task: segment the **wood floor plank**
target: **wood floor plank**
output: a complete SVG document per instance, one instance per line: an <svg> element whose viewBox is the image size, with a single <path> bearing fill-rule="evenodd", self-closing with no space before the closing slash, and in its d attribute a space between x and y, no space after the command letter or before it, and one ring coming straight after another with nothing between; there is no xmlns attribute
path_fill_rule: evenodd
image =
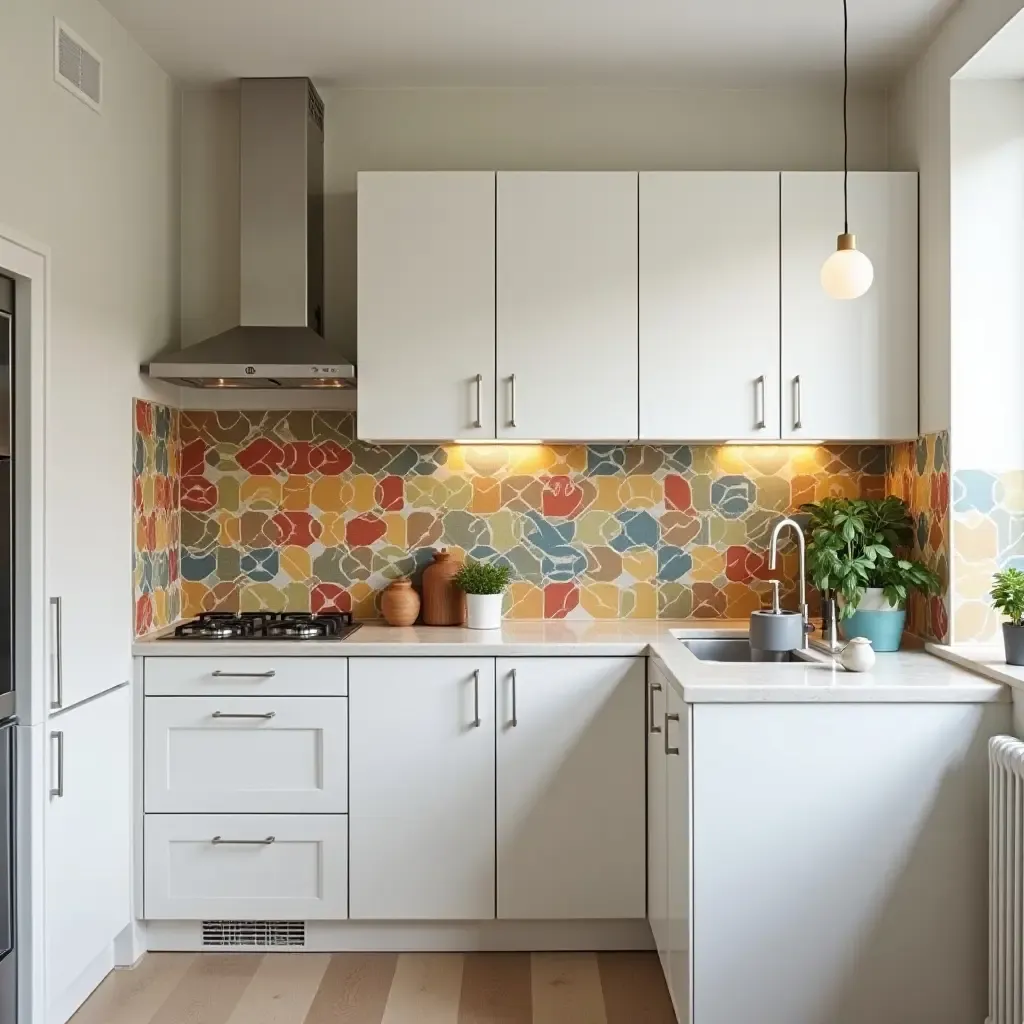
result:
<svg viewBox="0 0 1024 1024"><path fill-rule="evenodd" d="M306 1018L305 1024L382 1024L384 1012L397 965L397 955L392 953L339 953L332 956L316 996Z"/></svg>
<svg viewBox="0 0 1024 1024"><path fill-rule="evenodd" d="M458 1024L532 1024L531 962L529 953L474 953L466 955L463 972Z"/></svg>
<svg viewBox="0 0 1024 1024"><path fill-rule="evenodd" d="M188 953L148 954L134 969L113 971L73 1017L70 1024L148 1024L193 963L196 955Z"/></svg>
<svg viewBox="0 0 1024 1024"><path fill-rule="evenodd" d="M303 1024L331 959L328 953L274 953L266 955L238 1002L226 1024Z"/></svg>
<svg viewBox="0 0 1024 1024"><path fill-rule="evenodd" d="M645 951L630 952L603 952L597 954L599 973L608 1024L675 1024L676 1019L657 953Z"/></svg>
<svg viewBox="0 0 1024 1024"><path fill-rule="evenodd" d="M151 1020L151 1024L225 1024L262 961L262 954L235 953L231 954L206 954L197 956L188 970Z"/></svg>
<svg viewBox="0 0 1024 1024"><path fill-rule="evenodd" d="M533 1023L541 1024L607 1024L596 953L532 953L531 959Z"/></svg>
<svg viewBox="0 0 1024 1024"><path fill-rule="evenodd" d="M404 953L399 956L383 1019L384 1024L458 1024L458 1018L464 959L461 953Z"/></svg>

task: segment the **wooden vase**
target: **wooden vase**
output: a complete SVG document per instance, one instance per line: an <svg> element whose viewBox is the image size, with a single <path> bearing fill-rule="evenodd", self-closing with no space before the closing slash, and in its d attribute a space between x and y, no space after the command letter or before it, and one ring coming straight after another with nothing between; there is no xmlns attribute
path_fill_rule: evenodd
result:
<svg viewBox="0 0 1024 1024"><path fill-rule="evenodd" d="M423 622L428 625L443 626L455 626L464 624L466 615L465 595L453 584L453 578L462 566L446 549L434 552L434 561L424 569L422 581L423 599Z"/></svg>
<svg viewBox="0 0 1024 1024"><path fill-rule="evenodd" d="M421 601L408 578L402 578L394 581L386 588L381 599L381 612L386 622L392 626L410 626L414 624L420 611Z"/></svg>

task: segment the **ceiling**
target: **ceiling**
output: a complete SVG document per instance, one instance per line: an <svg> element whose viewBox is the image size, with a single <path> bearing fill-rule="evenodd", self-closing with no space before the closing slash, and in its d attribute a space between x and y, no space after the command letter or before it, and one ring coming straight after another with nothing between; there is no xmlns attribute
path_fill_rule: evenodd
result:
<svg viewBox="0 0 1024 1024"><path fill-rule="evenodd" d="M758 84L833 75L841 62L842 0L285 0L101 0L140 43L172 76L186 83L211 83L244 76L306 75L322 83L363 86L589 85ZM858 79L887 80L913 57L955 0L849 0L851 68Z"/></svg>

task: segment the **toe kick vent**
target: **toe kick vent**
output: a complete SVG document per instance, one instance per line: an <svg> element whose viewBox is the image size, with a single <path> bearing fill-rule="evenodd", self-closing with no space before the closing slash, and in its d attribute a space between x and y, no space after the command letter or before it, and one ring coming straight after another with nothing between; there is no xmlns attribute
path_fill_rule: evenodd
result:
<svg viewBox="0 0 1024 1024"><path fill-rule="evenodd" d="M305 945L305 923L290 921L246 921L213 920L202 922L202 946L207 947L301 947Z"/></svg>

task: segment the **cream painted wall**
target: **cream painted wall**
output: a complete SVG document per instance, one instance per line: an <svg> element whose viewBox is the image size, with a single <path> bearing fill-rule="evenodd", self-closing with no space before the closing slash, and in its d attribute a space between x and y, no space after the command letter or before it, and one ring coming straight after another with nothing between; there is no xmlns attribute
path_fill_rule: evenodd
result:
<svg viewBox="0 0 1024 1024"><path fill-rule="evenodd" d="M51 255L51 311L48 362L47 439L47 589L65 595L65 634L76 657L76 671L110 687L130 677L130 646L133 622L131 567L132 398L136 395L173 396L150 389L138 374L138 362L177 337L179 309L179 208L178 95L173 84L96 0L4 0L0 7L0 225L49 248ZM104 109L99 115L53 81L53 17L58 16L97 51L104 61Z"/></svg>
<svg viewBox="0 0 1024 1024"><path fill-rule="evenodd" d="M438 89L326 90L327 293L326 324L328 338L355 354L355 174L362 169L823 169L842 167L841 94L835 90L784 89L764 90L706 90ZM186 92L183 99L182 227L182 337L187 345L238 322L237 92ZM851 101L851 164L856 168L883 169L888 166L887 102L883 93L854 94Z"/></svg>
<svg viewBox="0 0 1024 1024"><path fill-rule="evenodd" d="M924 434L955 427L951 420L950 201L950 78L1024 6L1021 0L962 0L939 28L933 40L894 92L890 112L890 147L893 169L918 169L920 173L920 243L921 429ZM950 449L955 462L960 464L958 435L955 431Z"/></svg>

